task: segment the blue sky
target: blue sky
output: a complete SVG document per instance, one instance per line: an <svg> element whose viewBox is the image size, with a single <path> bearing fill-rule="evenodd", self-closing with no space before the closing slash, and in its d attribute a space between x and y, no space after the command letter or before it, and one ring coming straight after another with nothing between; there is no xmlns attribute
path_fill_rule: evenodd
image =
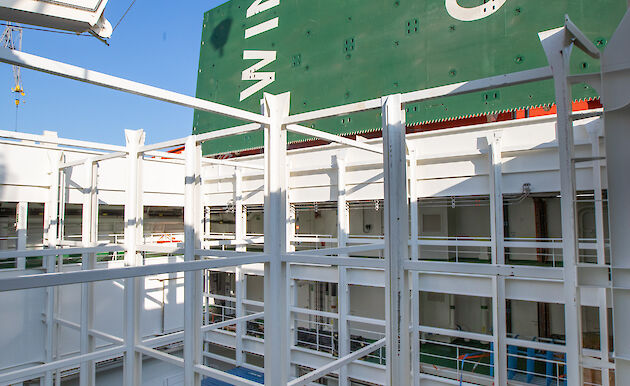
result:
<svg viewBox="0 0 630 386"><path fill-rule="evenodd" d="M194 0L178 1L156 0L138 0L109 40L109 47L94 38L28 30L23 34L23 51L41 56L189 95L195 95L203 14L226 0ZM124 129L144 129L147 133L147 144L188 135L192 129L193 110L29 70L22 69L22 79L26 95L18 113L18 131L40 134L44 130L57 131L61 137L124 145ZM10 66L0 62L0 129L15 130L15 112L14 97L10 90L13 86L13 78ZM130 4L132 0L110 0L105 11L106 16L114 26Z"/></svg>

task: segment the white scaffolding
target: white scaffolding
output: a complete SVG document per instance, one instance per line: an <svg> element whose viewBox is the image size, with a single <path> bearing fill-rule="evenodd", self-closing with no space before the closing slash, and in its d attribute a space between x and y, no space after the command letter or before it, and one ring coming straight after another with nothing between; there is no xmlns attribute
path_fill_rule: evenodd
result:
<svg viewBox="0 0 630 386"><path fill-rule="evenodd" d="M289 113L289 94L263 95L263 115L248 112L15 51L0 48L0 61L85 82L243 120L249 124L145 146L144 131L126 131L126 147L102 145L56 138L0 132L1 137L33 141L29 146L73 146L97 150L79 161L65 162L59 150L51 151L51 173L46 215L46 249L27 250L19 233L18 251L0 251L0 258L16 258L18 270L24 270L27 257L43 256L46 272L0 278L0 292L47 287L45 318L46 334L45 363L0 373L0 384L11 384L40 377L44 385L59 384L61 370L79 366L80 385L95 385L95 361L123 356L124 385L142 384L143 355L183 368L185 385L199 385L203 377L212 377L238 386L258 384L211 367L205 360L204 343L207 333L231 325L236 326L235 365L246 365L243 339L248 321L264 319L264 368L266 385L307 385L331 373L338 374L339 385L349 385L351 363L386 346L384 384L391 385L434 383L463 384L462 376L450 379L421 370L419 362L421 333L435 333L492 343L492 381L498 385L508 384L509 358L508 346L541 349L565 355L566 381L568 385L582 385L583 368L601 369L603 386L609 383L608 371L614 366L617 385L630 378L628 333L623 330L628 318L624 305L630 306L627 281L628 205L624 202L630 191L624 172L627 161L627 114L628 93L602 94L606 113L607 165L609 183L612 243L612 292L619 312L615 312L615 357L609 358L607 331L599 351L585 355L582 342L580 290L584 286L596 287L600 297L600 326L606 331L610 264L606 264L603 231L597 235L597 264L580 263L575 213L575 163L593 161L595 194L601 212L600 132L591 133L593 149L589 159L575 158L570 88L573 83L590 82L600 88L602 74L576 77L566 72L573 45L598 58L600 53L567 18L564 27L539 34L551 66L522 72L402 94L295 115ZM498 132L487 137L491 222L491 264L427 261L419 252L417 169L421 153L405 144L405 104L553 78L555 82L562 217L562 268L506 265L503 228L502 139ZM294 251L293 246L295 216L288 187L290 169L287 156L287 131L303 134L382 156L385 239L349 245L349 216L345 175L349 164L341 152L335 159L334 168L337 180L337 248ZM311 312L338 320L338 356L301 377L292 371L294 313L309 311L295 308L291 268L296 264L331 266L337 269L339 305L338 313ZM418 290L425 274L485 279L492 291L492 333L474 333L420 325ZM506 279L533 282L562 282L565 311L566 341L565 345L529 341L506 335ZM144 168L149 157L164 157L163 162L184 165L184 239L180 245L162 246L146 242L143 233L144 189L141 182ZM358 350L351 351L349 321L374 321L350 315L348 268L376 269L385 272L385 336ZM218 164L234 168L235 239L225 244L237 246L235 251L209 249L204 236L203 165ZM184 330L143 339L140 318L146 276L184 272ZM97 173L100 163L123 158L127 168L124 244L102 244L97 239L98 218ZM348 139L302 126L305 122L380 108L383 119L383 147ZM236 267L236 318L211 324L204 323L204 270ZM202 158L201 146L205 141L260 130L264 131L264 165ZM264 171L264 252L247 252L246 209L243 205L243 169ZM124 336L116 336L94 329L94 283L122 279L124 291ZM80 244L64 241L65 169L80 165L84 171L82 232ZM245 313L246 282L241 267L251 264L264 264L264 312ZM628 84L629 20L627 14L617 35L611 42L608 68ZM81 284L80 324L58 319L59 286ZM74 328L80 333L80 353L62 357L57 351L59 326ZM94 268L98 253L124 253L124 267L102 269ZM144 264L144 253L180 255L184 260L160 264ZM81 271L63 272L61 268L66 255L81 255ZM183 358L158 348L183 341ZM351 253L381 251L384 258L349 257ZM184 145L184 155L169 154L162 150ZM19 218L26 218L26 205L19 204ZM102 349L95 346L96 339L110 343ZM603 218L597 217L599 229L603 229Z"/></svg>

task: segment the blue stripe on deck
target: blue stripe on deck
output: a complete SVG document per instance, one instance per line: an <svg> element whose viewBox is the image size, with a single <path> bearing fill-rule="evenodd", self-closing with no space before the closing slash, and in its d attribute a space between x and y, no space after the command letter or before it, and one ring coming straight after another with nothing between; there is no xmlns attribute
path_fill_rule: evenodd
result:
<svg viewBox="0 0 630 386"><path fill-rule="evenodd" d="M260 372L248 369L241 367L236 367L226 372L228 373L252 381L262 384L264 384L264 374ZM234 385L221 381L217 380L213 378L204 378L201 383L202 386L232 386Z"/></svg>

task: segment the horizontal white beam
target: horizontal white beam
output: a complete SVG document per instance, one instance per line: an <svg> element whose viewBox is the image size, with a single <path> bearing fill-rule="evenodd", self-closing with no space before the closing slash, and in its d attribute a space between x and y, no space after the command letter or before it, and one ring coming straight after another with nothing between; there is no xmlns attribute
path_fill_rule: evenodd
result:
<svg viewBox="0 0 630 386"><path fill-rule="evenodd" d="M563 276L563 268L524 266L497 265L477 263L464 263L446 262L424 261L404 261L403 268L410 271L436 273L459 275L498 276L521 278L525 278L555 280L562 280Z"/></svg>
<svg viewBox="0 0 630 386"><path fill-rule="evenodd" d="M287 255L283 255L283 261L290 263L325 265L344 266L350 267L373 268L378 268L385 269L385 260L377 258L333 257L317 255L295 254L289 254Z"/></svg>
<svg viewBox="0 0 630 386"><path fill-rule="evenodd" d="M214 299L221 300L228 302L236 302L236 298L234 297L227 296L216 294L211 293L207 292L204 292L203 295L210 298Z"/></svg>
<svg viewBox="0 0 630 386"><path fill-rule="evenodd" d="M184 361L183 359L158 350L141 345L136 345L135 350L146 355L167 363L169 363L179 367L184 367Z"/></svg>
<svg viewBox="0 0 630 386"><path fill-rule="evenodd" d="M188 137L183 137L181 138L173 139L165 141L152 144L145 145L139 147L139 153L145 153L165 149L181 146L183 147ZM173 153L168 153L171 154Z"/></svg>
<svg viewBox="0 0 630 386"><path fill-rule="evenodd" d="M90 157L86 157L86 158L73 161L66 162L59 165L59 169L64 169L70 167L82 165L84 164L86 160L90 160L92 162L98 162L121 157L125 157L127 154L124 150L119 152L114 152L96 156Z"/></svg>
<svg viewBox="0 0 630 386"><path fill-rule="evenodd" d="M418 246L459 246L482 247L491 247L491 241L475 240L464 240L442 239L418 238ZM412 241L410 240L408 245L412 245Z"/></svg>
<svg viewBox="0 0 630 386"><path fill-rule="evenodd" d="M0 252L0 259L8 259L22 257L39 257L44 256L67 255L90 253L102 253L124 251L124 246L112 245L110 246L84 247L71 248L49 249L12 250Z"/></svg>
<svg viewBox="0 0 630 386"><path fill-rule="evenodd" d="M182 341L184 337L183 331L180 331L172 333L151 338L145 339L142 341L142 345L149 347L157 347L169 344L176 342Z"/></svg>
<svg viewBox="0 0 630 386"><path fill-rule="evenodd" d="M201 159L201 162L204 164L219 165L233 167L254 169L257 170L264 170L264 167L256 165L243 164L243 163L235 161L217 159L213 158L206 157ZM147 156L159 157L167 159L185 160L185 156L182 154L165 152L161 151L148 151L144 154Z"/></svg>
<svg viewBox="0 0 630 386"><path fill-rule="evenodd" d="M61 368L78 365L83 362L101 359L108 357L115 357L120 355L127 349L123 345L111 348L99 350L88 354L73 356L69 358L59 360L18 370L12 371L6 373L0 374L0 384L11 383L17 379L35 378L36 377L42 375L46 372Z"/></svg>
<svg viewBox="0 0 630 386"><path fill-rule="evenodd" d="M137 251L141 252L158 253L171 254L175 254L175 255L184 253L183 243L169 243L167 244L142 244L136 246Z"/></svg>
<svg viewBox="0 0 630 386"><path fill-rule="evenodd" d="M252 381L215 369L202 365L194 365L194 370L198 373L230 384L236 386L260 386L260 384L256 382Z"/></svg>
<svg viewBox="0 0 630 386"><path fill-rule="evenodd" d="M267 124L270 118L253 113L217 103L192 97L151 86L79 67L6 48L0 48L0 61L13 65L38 71L108 88L154 99L203 111L210 112L247 121Z"/></svg>
<svg viewBox="0 0 630 386"><path fill-rule="evenodd" d="M402 94L402 103L413 103L448 96L458 95L481 91L532 82L552 79L552 74L550 66L540 68L496 76L475 80L463 82L421 90Z"/></svg>
<svg viewBox="0 0 630 386"><path fill-rule="evenodd" d="M13 278L0 279L0 292L44 287L75 284L89 282L148 276L176 272L183 272L228 267L265 262L268 259L266 255L259 254L236 257L212 259L140 266L119 268L99 269L72 272L50 273L18 276Z"/></svg>
<svg viewBox="0 0 630 386"><path fill-rule="evenodd" d="M336 116L346 115L352 113L369 110L380 109L382 105L381 98L354 103L341 106L332 107L319 110L292 115L286 117L283 123L286 124L295 124L325 118Z"/></svg>
<svg viewBox="0 0 630 386"><path fill-rule="evenodd" d="M374 244L361 245L338 248L327 248L321 249L305 250L289 253L288 255L294 256L295 255L328 255L347 254L351 253L371 251L382 250L384 249L384 242L372 243Z"/></svg>
<svg viewBox="0 0 630 386"><path fill-rule="evenodd" d="M242 322L245 322L251 320L260 318L264 318L264 312L260 312L252 314L224 321L202 326L200 331L205 332L215 330L232 325Z"/></svg>
<svg viewBox="0 0 630 386"><path fill-rule="evenodd" d="M259 130L263 127L258 123L251 123L249 124L241 125L229 128L217 130L202 134L196 135L195 139L197 143L203 142L209 140L247 133ZM176 147L184 145L188 137L184 137L146 145L140 147L139 152L143 153L158 150Z"/></svg>
<svg viewBox="0 0 630 386"><path fill-rule="evenodd" d="M566 353L566 346L563 345L553 344L541 342L526 340L511 338L506 338L505 340L506 344L519 347L533 348L534 349L550 351L561 353Z"/></svg>
<svg viewBox="0 0 630 386"><path fill-rule="evenodd" d="M242 240L238 240L225 238L220 238L206 237L206 241L201 242L204 248L210 247L223 246L238 246L243 245L264 244L264 236L248 236Z"/></svg>
<svg viewBox="0 0 630 386"><path fill-rule="evenodd" d="M338 369L345 365L370 353L377 350L385 345L385 337L369 345L325 365L309 373L287 383L287 386L304 386L324 376L329 373Z"/></svg>
<svg viewBox="0 0 630 386"><path fill-rule="evenodd" d="M262 125L255 123L250 123L248 124L242 125L229 128L212 131L205 133L196 135L196 139L197 143L201 143L210 140L226 137L230 136L243 134L257 131L262 129ZM259 123L265 123L264 121Z"/></svg>
<svg viewBox="0 0 630 386"><path fill-rule="evenodd" d="M202 164L209 164L229 166L240 168L250 169L257 170L264 170L264 167L256 165L246 164L239 162L227 160L223 160L212 158L202 158Z"/></svg>
<svg viewBox="0 0 630 386"><path fill-rule="evenodd" d="M143 340L142 344L148 347L155 347L183 340L184 336L184 331L178 332L156 337ZM214 330L238 323L264 317L264 312L262 312L253 314L216 323L204 326L201 328L201 332L205 332Z"/></svg>
<svg viewBox="0 0 630 386"><path fill-rule="evenodd" d="M422 326L417 326L418 331L421 332L440 335L460 338L476 340L486 342L493 342L493 335L482 334L463 331L432 327L428 326L424 326L420 325Z"/></svg>
<svg viewBox="0 0 630 386"><path fill-rule="evenodd" d="M43 144L62 145L86 149L90 149L102 151L109 151L116 152L125 151L125 147L121 146L105 144L100 143L77 140L61 138L55 136L41 135L10 131L0 130L0 138L14 139L16 140L38 142Z"/></svg>
<svg viewBox="0 0 630 386"><path fill-rule="evenodd" d="M380 326L385 326L386 324L385 320L358 316L354 315L346 315L347 320L353 322L368 324Z"/></svg>
<svg viewBox="0 0 630 386"><path fill-rule="evenodd" d="M233 251L226 250L208 249L196 249L194 254L198 256L209 257L246 257L248 256L257 257L265 261L267 260L267 255L260 253L249 252Z"/></svg>
<svg viewBox="0 0 630 386"><path fill-rule="evenodd" d="M293 125L287 125L287 130L296 133L318 138L324 140L341 144L349 146L379 154L383 154L383 150L382 147L371 145L361 142L347 138L310 128L299 125Z"/></svg>
<svg viewBox="0 0 630 386"><path fill-rule="evenodd" d="M102 332L94 329L89 329L88 332L91 335L97 338L108 341L114 344L123 344L124 340L120 338L107 333ZM81 328L80 324L76 323L63 319L59 318L55 318L55 320L59 325L67 327L76 330L80 330Z"/></svg>
<svg viewBox="0 0 630 386"><path fill-rule="evenodd" d="M327 318L338 319L339 315L336 313L321 311L309 309L298 307L290 307L290 311L294 313L301 314L316 316L318 316Z"/></svg>

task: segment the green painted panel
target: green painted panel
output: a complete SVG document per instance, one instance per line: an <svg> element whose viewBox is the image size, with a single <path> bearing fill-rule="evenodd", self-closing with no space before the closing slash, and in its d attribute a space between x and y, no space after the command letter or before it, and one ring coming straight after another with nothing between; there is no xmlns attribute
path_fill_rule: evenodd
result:
<svg viewBox="0 0 630 386"><path fill-rule="evenodd" d="M248 18L247 9L261 0L233 0L205 13L196 96L259 113L263 91L275 94L291 91L291 113L298 113L382 96L540 67L547 63L536 33L563 25L565 13L600 47L604 46L626 11L627 0L459 0L459 7L494 6L495 11L476 21L462 21L450 15L443 0L279 0L278 4ZM411 124L490 113L550 103L554 100L552 82L540 82L461 96L445 98L407 106L407 123ZM362 133L380 128L380 112L367 112L310 123L315 128L339 134ZM250 50L276 52L276 59L258 71L275 73L275 81L242 101L239 94L257 82L242 79L242 72L260 61L243 59L243 53ZM212 141L204 146L204 152L213 154L262 147L262 132ZM200 133L224 128L242 123L235 120L195 111L193 133ZM599 71L598 62L575 49L571 66L574 73ZM246 39L245 30L276 18L279 26ZM574 99L596 97L595 91L583 84L574 88ZM273 4L274 0L263 0L261 5ZM288 140L296 141L304 138L294 135Z"/></svg>

